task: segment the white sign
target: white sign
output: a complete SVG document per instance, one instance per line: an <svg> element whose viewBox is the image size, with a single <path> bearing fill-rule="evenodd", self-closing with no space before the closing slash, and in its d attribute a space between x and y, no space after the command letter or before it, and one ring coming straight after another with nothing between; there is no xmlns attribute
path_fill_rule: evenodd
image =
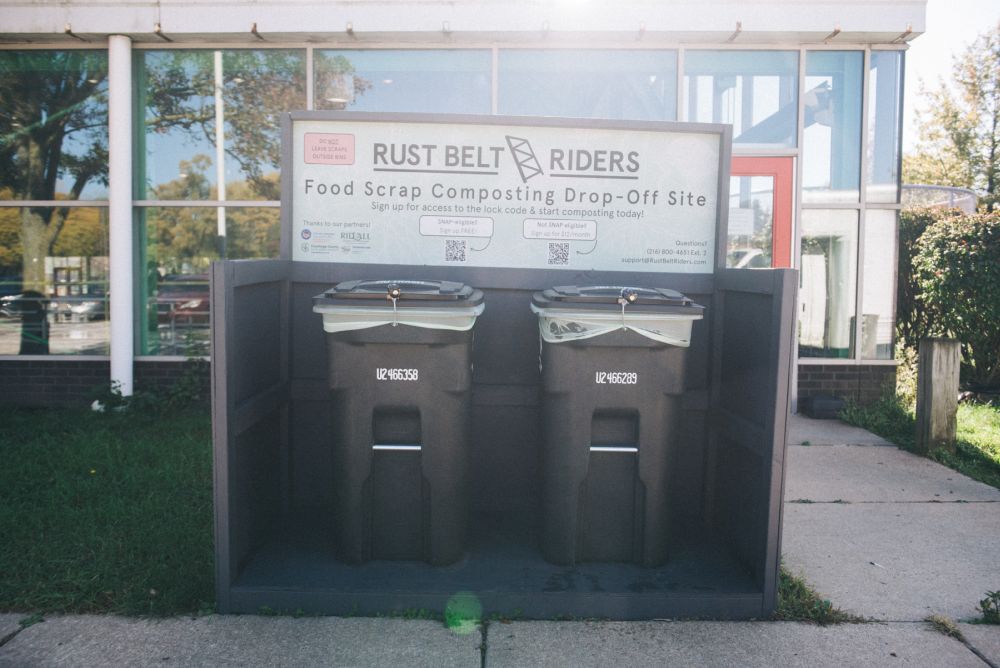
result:
<svg viewBox="0 0 1000 668"><path fill-rule="evenodd" d="M524 238L531 239L576 240L589 241L595 241L597 237L597 221L566 220L529 218L524 220Z"/></svg>
<svg viewBox="0 0 1000 668"><path fill-rule="evenodd" d="M720 141L718 133L616 129L339 120L294 120L292 128L292 260L305 261L419 265L693 273L712 273L714 259Z"/></svg>
<svg viewBox="0 0 1000 668"><path fill-rule="evenodd" d="M749 208L738 208L734 207L729 209L728 222L728 236L752 236L754 233L754 211Z"/></svg>
<svg viewBox="0 0 1000 668"><path fill-rule="evenodd" d="M421 216L419 222L420 235L428 236L467 237L492 238L493 234L493 219L484 217L456 216Z"/></svg>

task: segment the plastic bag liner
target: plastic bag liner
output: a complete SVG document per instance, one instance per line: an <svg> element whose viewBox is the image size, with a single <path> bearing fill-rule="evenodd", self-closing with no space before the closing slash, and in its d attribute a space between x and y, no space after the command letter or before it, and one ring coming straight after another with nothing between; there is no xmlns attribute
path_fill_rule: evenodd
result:
<svg viewBox="0 0 1000 668"><path fill-rule="evenodd" d="M647 338L679 347L689 347L692 322L703 318L702 314L672 314L644 312L626 312L624 316L618 311L574 311L563 308L557 309L547 309L538 307L533 304L530 309L538 315L540 336L544 342L557 343L591 338L623 329L627 329Z"/></svg>
<svg viewBox="0 0 1000 668"><path fill-rule="evenodd" d="M365 308L316 305L313 310L322 314L324 332L333 333L363 329L393 324L443 330L466 331L473 327L477 318L484 311L484 304L480 303L476 306L460 308L422 308L400 307L394 312L391 307L363 307Z"/></svg>

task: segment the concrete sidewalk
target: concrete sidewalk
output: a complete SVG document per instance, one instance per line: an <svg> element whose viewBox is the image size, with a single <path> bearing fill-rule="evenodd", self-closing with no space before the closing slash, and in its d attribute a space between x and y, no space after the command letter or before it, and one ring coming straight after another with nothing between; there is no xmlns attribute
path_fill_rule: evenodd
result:
<svg viewBox="0 0 1000 668"><path fill-rule="evenodd" d="M815 421L794 416L787 456L783 549L784 564L793 572L802 574L807 581L842 608L883 621L919 621L933 614L942 614L957 620L978 617L976 606L987 590L1000 590L1000 490L972 480L930 460L872 440L866 446L825 433L796 441Z"/></svg>
<svg viewBox="0 0 1000 668"><path fill-rule="evenodd" d="M22 615L0 615L0 666L574 666L979 666L1000 666L1000 627L959 623L965 642L935 632L924 620L934 613L962 622L979 616L975 606L987 590L1000 590L1000 492L925 459L903 452L872 434L834 421L815 421L793 416L789 432L783 542L785 566L803 577L835 605L875 621L826 627L786 622L491 622L462 636L444 628L440 622L385 619L211 616L194 619L139 620L105 616L55 616L21 629Z"/></svg>

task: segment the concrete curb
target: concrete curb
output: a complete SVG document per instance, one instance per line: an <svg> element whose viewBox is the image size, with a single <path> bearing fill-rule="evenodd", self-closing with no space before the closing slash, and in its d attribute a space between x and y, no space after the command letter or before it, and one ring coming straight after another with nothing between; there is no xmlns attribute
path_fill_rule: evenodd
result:
<svg viewBox="0 0 1000 668"><path fill-rule="evenodd" d="M693 666L803 666L884 666L888 665L974 667L983 668L983 662L962 643L930 629L924 624L852 624L823 627L803 623L717 622L622 623L618 622L569 623L534 622L490 626L487 668L534 665L588 667L620 665L632 667Z"/></svg>
<svg viewBox="0 0 1000 668"><path fill-rule="evenodd" d="M369 618L301 618L215 615L196 619L178 618L160 620L134 619L111 616L57 616L23 630L0 650L0 667L47 666L246 666L284 665L389 666L480 666L480 633L458 636L436 621Z"/></svg>

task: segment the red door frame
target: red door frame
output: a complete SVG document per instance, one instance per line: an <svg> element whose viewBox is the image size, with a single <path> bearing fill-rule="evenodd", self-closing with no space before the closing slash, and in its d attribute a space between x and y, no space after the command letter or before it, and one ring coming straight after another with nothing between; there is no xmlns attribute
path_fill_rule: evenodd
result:
<svg viewBox="0 0 1000 668"><path fill-rule="evenodd" d="M731 176L771 176L774 180L774 194L772 241L772 267L777 268L791 268L791 260L793 205L792 189L793 173L793 157L763 157L737 156L732 158L731 167Z"/></svg>

